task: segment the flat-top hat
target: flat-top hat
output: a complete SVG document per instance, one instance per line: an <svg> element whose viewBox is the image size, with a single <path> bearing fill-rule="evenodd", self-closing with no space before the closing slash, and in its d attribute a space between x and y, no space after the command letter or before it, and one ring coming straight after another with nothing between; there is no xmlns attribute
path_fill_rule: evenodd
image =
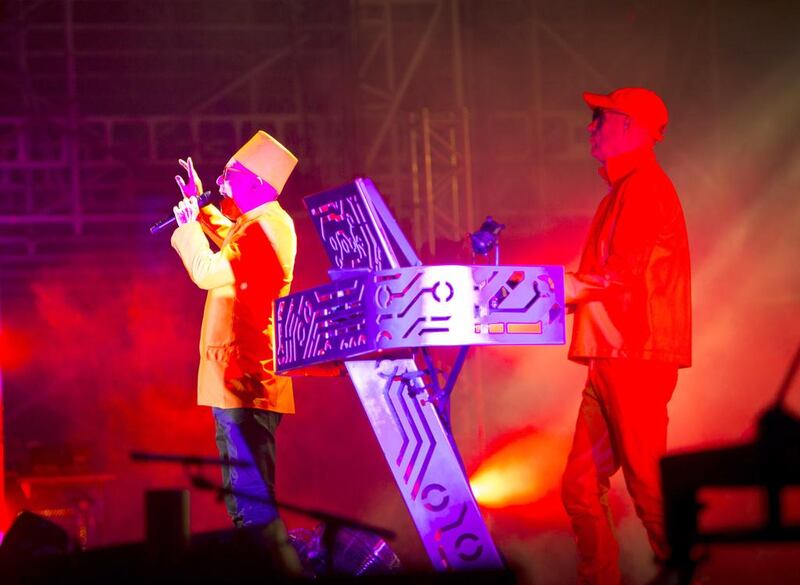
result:
<svg viewBox="0 0 800 585"><path fill-rule="evenodd" d="M263 130L259 130L251 139L234 154L232 158L249 170L263 179L268 183L280 194L285 184L299 160L286 148L275 139Z"/></svg>

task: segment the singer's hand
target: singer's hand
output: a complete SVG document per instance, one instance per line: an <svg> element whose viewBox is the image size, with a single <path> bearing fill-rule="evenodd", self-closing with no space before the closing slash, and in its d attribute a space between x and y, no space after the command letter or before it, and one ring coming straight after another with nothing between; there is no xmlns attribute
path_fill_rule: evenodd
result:
<svg viewBox="0 0 800 585"><path fill-rule="evenodd" d="M199 213L199 208L196 196L192 196L187 199L182 200L177 205L173 207L173 212L179 226L195 221Z"/></svg>
<svg viewBox="0 0 800 585"><path fill-rule="evenodd" d="M187 173L188 177L188 181L185 181L180 175L176 175L175 179L184 197L187 198L199 195L204 192L201 181L195 170L191 157L187 157L187 160L178 159L179 164Z"/></svg>

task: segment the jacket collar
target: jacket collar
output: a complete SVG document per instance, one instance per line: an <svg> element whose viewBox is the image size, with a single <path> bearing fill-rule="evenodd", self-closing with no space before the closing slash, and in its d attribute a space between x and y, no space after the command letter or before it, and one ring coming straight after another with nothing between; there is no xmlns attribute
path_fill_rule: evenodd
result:
<svg viewBox="0 0 800 585"><path fill-rule="evenodd" d="M603 166L598 169L599 174L611 185L615 185L634 171L642 167L655 161L655 155L652 148L648 147L643 147L608 159Z"/></svg>
<svg viewBox="0 0 800 585"><path fill-rule="evenodd" d="M265 213L272 207L279 205L277 200L273 200L257 206L251 209L242 215L237 219L241 222L249 221Z"/></svg>

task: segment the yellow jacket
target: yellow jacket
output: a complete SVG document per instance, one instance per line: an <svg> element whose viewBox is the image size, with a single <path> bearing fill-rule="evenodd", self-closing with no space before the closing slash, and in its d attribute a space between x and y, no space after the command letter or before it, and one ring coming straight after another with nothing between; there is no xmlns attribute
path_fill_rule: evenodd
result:
<svg viewBox="0 0 800 585"><path fill-rule="evenodd" d="M289 293L296 253L296 236L292 220L276 200L248 211L232 223L213 206L203 207L198 221L179 226L170 239L193 282L200 288L208 291L200 338L200 362L198 376L198 404L223 408L247 407L284 413L294 413L294 404L291 379L274 374L272 306L275 299ZM220 248L215 254L211 249L206 235Z"/></svg>

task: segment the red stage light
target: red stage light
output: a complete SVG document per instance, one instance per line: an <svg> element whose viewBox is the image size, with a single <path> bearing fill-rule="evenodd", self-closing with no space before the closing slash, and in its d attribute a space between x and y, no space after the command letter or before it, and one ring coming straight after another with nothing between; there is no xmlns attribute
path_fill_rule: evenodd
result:
<svg viewBox="0 0 800 585"><path fill-rule="evenodd" d="M4 369L11 370L19 367L23 365L30 359L31 353L31 343L27 336L20 332L5 328L0 330L0 370Z"/></svg>
<svg viewBox="0 0 800 585"><path fill-rule="evenodd" d="M471 487L478 503L486 508L502 508L512 506L529 504L539 500L559 486L566 459L569 443L567 438L531 430L514 436L511 440L507 440L481 463L470 478Z"/></svg>

